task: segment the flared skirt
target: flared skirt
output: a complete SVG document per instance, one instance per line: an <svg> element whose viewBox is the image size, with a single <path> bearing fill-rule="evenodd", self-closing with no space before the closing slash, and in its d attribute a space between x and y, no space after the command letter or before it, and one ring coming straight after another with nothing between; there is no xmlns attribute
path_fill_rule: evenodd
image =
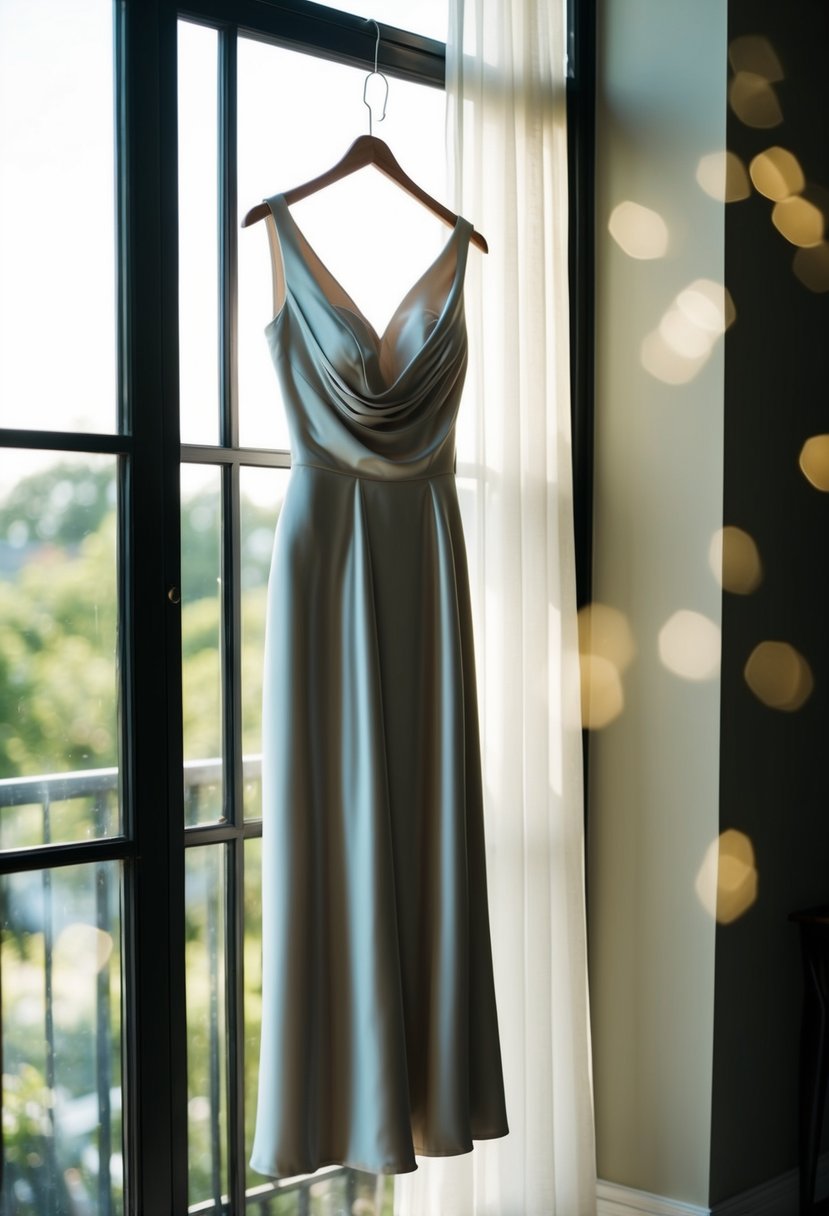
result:
<svg viewBox="0 0 829 1216"><path fill-rule="evenodd" d="M485 865L480 747L467 564L454 475L387 482L296 463L278 523L269 585L263 711L263 1003L254 1169L273 1178L307 1173L338 1162L379 1174L414 1170L416 1155L451 1155L470 1151L473 1140L505 1135L507 1128L491 958Z"/></svg>

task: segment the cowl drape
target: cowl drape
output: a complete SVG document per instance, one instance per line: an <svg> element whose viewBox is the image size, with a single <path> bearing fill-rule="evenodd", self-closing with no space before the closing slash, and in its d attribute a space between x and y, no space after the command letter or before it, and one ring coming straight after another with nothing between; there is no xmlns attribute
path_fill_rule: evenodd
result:
<svg viewBox="0 0 829 1216"><path fill-rule="evenodd" d="M583 801L573 533L568 346L567 214L568 200L565 97L565 18L563 0L451 0L447 48L447 134L455 207L489 239L489 256L470 258L465 295L471 359L458 428L458 480L470 561L485 789L487 853L494 964L510 1135L503 1140L477 1144L472 1154L445 1161L420 1159L418 1172L396 1180L397 1216L594 1216L597 1208L585 927Z"/></svg>

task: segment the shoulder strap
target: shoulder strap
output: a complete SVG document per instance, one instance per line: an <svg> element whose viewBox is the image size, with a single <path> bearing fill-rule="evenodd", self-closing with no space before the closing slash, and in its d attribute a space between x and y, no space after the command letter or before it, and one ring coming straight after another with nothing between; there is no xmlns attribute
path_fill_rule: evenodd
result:
<svg viewBox="0 0 829 1216"><path fill-rule="evenodd" d="M282 251L281 236L278 220L278 211L274 204L277 196L272 196L263 200L269 208L269 214L266 218L266 226L268 235L271 258L273 281L273 315L276 316L280 311L284 303L286 293L285 278L285 264Z"/></svg>

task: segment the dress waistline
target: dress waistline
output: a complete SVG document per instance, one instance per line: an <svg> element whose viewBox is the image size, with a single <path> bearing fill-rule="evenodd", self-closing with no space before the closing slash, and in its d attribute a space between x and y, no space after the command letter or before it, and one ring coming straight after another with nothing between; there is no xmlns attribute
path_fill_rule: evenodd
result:
<svg viewBox="0 0 829 1216"><path fill-rule="evenodd" d="M291 468L307 468L343 477L354 479L380 482L384 484L407 483L421 481L430 481L445 477L455 477L454 470L450 470L411 477L400 476L380 477L356 471L342 470L303 461L292 461Z"/></svg>

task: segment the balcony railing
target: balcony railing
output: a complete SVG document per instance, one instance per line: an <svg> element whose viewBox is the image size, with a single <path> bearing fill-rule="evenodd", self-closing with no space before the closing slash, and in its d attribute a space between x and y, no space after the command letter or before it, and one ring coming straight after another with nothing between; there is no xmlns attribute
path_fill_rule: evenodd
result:
<svg viewBox="0 0 829 1216"><path fill-rule="evenodd" d="M0 1216L26 1211L63 1216L80 1210L99 1216L114 1216L122 1210L121 1191L122 1159L117 1127L122 1092L112 1071L120 1053L120 1032L112 1026L112 979L109 961L98 969L95 983L94 1046L95 1092L68 1096L57 1092L53 975L55 942L54 937L52 871L45 869L28 874L29 881L40 884L43 915L43 1020L41 1045L45 1045L45 1091L48 1096L39 1126L41 1133L28 1156L41 1158L43 1167L23 1173L7 1164L2 1181ZM52 842L54 813L61 803L88 799L88 823L95 837L109 836L118 793L118 769L108 768L94 770L0 780L0 844L7 811L14 807L39 808L41 845ZM386 1192L383 1182L335 1166L307 1178L288 1179L247 1188L246 1212L258 1216L303 1216L351 1213L359 1196L373 1195L364 1211L380 1214ZM80 1208L63 1188L62 1173L78 1174L57 1161L58 1122L66 1119L68 1108L76 1158L93 1162L95 1194L88 1193ZM111 936L120 934L117 882L110 862L95 862L95 929ZM201 798L222 781L220 759L184 763L185 810L187 823L198 822ZM217 1158L223 1149L215 1062L222 1058L220 1020L213 1009L207 1019L210 1082L210 1157ZM190 1214L230 1213L229 1197L221 1193L219 1162L213 1159L209 1169L212 1197L190 1205ZM210 976L217 976L225 962L219 955L219 934L208 932L205 938ZM244 781L255 782L261 776L261 757L252 755L244 760ZM16 999L13 974L3 976L3 1007L11 1009ZM15 924L15 909L3 900L4 929ZM4 1073L16 1065L4 1056ZM63 1126L59 1134L64 1145L68 1134ZM41 1038L35 1026L31 1026L33 1040Z"/></svg>

